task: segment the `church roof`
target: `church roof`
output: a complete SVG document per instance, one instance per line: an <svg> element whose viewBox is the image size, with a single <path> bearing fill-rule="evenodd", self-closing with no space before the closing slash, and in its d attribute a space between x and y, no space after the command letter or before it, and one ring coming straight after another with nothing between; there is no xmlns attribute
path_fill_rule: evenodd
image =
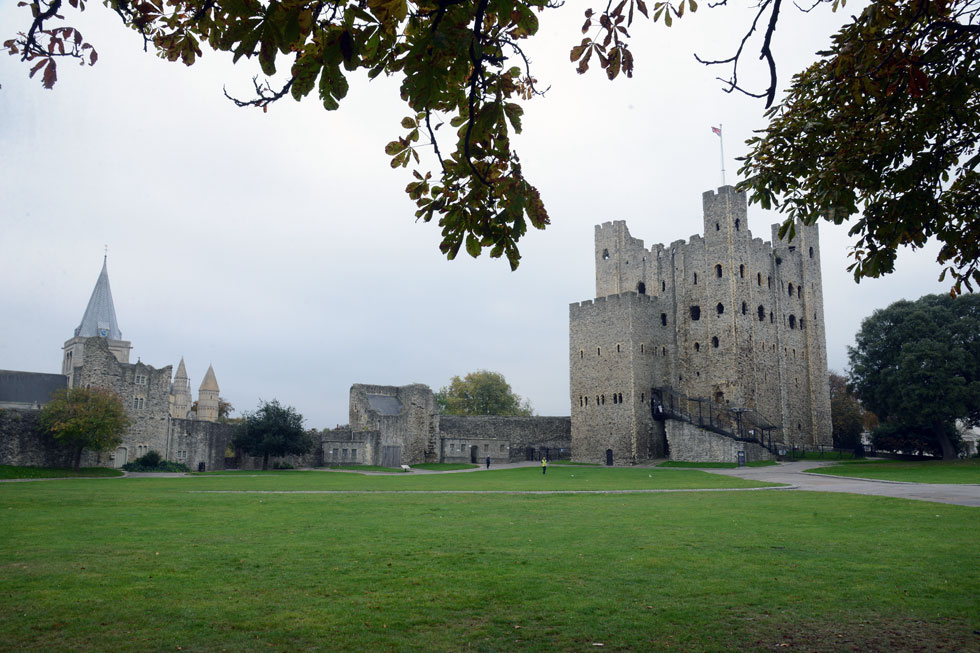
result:
<svg viewBox="0 0 980 653"><path fill-rule="evenodd" d="M117 321L109 283L106 260L104 259L102 269L80 324L75 330L75 336L90 337L100 336L115 340L123 340Z"/></svg>
<svg viewBox="0 0 980 653"><path fill-rule="evenodd" d="M219 387L212 367L210 364L201 384L199 390L219 391Z"/></svg>

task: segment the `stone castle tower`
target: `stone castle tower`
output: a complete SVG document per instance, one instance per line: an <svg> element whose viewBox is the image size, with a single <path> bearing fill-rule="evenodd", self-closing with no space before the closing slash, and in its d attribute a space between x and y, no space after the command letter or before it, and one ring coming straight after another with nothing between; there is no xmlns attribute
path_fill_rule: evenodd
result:
<svg viewBox="0 0 980 653"><path fill-rule="evenodd" d="M602 224L595 230L596 299L570 306L570 381L573 449L576 460L630 464L668 454L664 426L653 419L653 398L667 388L735 410L753 410L780 429L773 438L788 444L830 444L830 417L818 227L797 225L795 238L788 242L778 240L778 225L772 226L772 244L753 237L748 229L746 196L728 185L703 194L704 235L646 249L642 240L633 238L623 220Z"/></svg>
<svg viewBox="0 0 980 653"><path fill-rule="evenodd" d="M210 364L199 388L198 402L197 407L197 419L205 421L216 422L219 415L219 387L212 367Z"/></svg>

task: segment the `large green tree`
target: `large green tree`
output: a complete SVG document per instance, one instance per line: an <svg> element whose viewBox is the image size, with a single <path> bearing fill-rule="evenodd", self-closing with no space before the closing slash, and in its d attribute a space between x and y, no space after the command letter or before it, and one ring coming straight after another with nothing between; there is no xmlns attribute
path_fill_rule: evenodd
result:
<svg viewBox="0 0 980 653"><path fill-rule="evenodd" d="M833 442L835 447L846 449L856 449L861 442L861 436L864 430L864 411L859 402L847 386L847 378L832 371L829 375L829 383Z"/></svg>
<svg viewBox="0 0 980 653"><path fill-rule="evenodd" d="M980 423L980 296L964 295L954 299L947 295L929 295L914 301L899 301L865 319L849 352L851 385L862 404L875 413L882 423L874 432L877 445L882 446L882 439L893 442L918 443L914 448L939 452L945 460L956 456L957 421L973 425Z"/></svg>
<svg viewBox="0 0 980 653"><path fill-rule="evenodd" d="M75 388L58 390L49 403L45 404L40 413L40 425L57 440L73 450L73 469L79 469L82 454L85 449L101 452L113 449L120 444L124 433L129 424L129 419L121 398L111 391L98 388Z"/></svg>
<svg viewBox="0 0 980 653"><path fill-rule="evenodd" d="M452 415L468 415L533 416L533 410L529 401L514 393L502 374L490 371L480 370L468 374L463 378L456 376L452 378L449 385L440 389L435 395L436 402L443 414Z"/></svg>
<svg viewBox="0 0 980 653"><path fill-rule="evenodd" d="M742 170L753 201L788 213L783 232L793 231L794 220L848 222L858 239L852 268L857 279L892 272L898 247L920 247L932 236L943 244L939 257L958 291L980 281L979 154L980 0L873 0L837 34L811 67L796 77L785 99L774 105L779 87L773 45L784 0L749 1L749 20L733 22L735 35L745 34L730 57L701 62L729 68L725 89L765 99L770 125L752 144ZM232 98L236 104L264 109L285 96L298 100L315 93L328 111L336 108L348 92L351 73L397 76L408 113L401 122L402 133L385 147L393 167L414 167L406 191L416 204L416 218L442 227L441 251L453 259L462 247L473 257L485 250L518 266L518 242L529 225L543 229L550 220L537 190L525 177L510 138L521 131L522 104L541 94L522 43L539 31L539 17L565 3L546 0L104 0L159 56L191 66L206 46L233 54L233 61L257 60L264 79L255 76L253 98ZM634 60L628 44L634 18L645 16L667 26L699 9L696 0L619 0L585 12L582 41L571 47L571 60L581 74L595 64L611 79L632 75ZM48 89L57 81L57 59L68 56L94 65L98 54L64 15L85 8L85 0L25 0L25 30L3 44L9 53L20 56ZM769 74L765 89L746 88L739 79L741 57L755 47ZM816 0L805 12L824 4L836 11L846 0ZM706 5L714 10L730 5L724 0ZM433 152L423 164L419 151Z"/></svg>
<svg viewBox="0 0 980 653"><path fill-rule="evenodd" d="M300 455L309 452L312 446L312 441L303 427L304 418L293 407L281 405L276 399L270 402L260 402L258 409L253 412L246 412L234 441L235 445L249 455L262 457L263 462L262 470L268 469L269 456Z"/></svg>

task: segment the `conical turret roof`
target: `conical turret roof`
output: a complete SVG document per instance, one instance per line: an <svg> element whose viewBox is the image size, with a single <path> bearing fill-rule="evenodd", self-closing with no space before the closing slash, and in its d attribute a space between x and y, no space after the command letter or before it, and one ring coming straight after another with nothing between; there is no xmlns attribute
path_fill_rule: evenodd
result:
<svg viewBox="0 0 980 653"><path fill-rule="evenodd" d="M102 269L80 324L75 330L75 336L90 337L100 336L115 340L123 340L117 321L108 278L106 258L104 258Z"/></svg>
<svg viewBox="0 0 980 653"><path fill-rule="evenodd" d="M184 361L182 356L175 374L175 379L186 379L188 378Z"/></svg>
<svg viewBox="0 0 980 653"><path fill-rule="evenodd" d="M213 369L212 365L210 365L201 383L199 390L204 391L213 391L218 392L219 388Z"/></svg>

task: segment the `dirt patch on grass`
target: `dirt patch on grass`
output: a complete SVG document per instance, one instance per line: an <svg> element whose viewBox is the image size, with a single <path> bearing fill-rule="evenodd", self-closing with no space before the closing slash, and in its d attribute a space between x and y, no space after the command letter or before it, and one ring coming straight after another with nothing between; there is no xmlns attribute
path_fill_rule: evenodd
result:
<svg viewBox="0 0 980 653"><path fill-rule="evenodd" d="M781 651L833 652L850 651L912 652L917 653L956 652L980 649L980 634L964 622L952 620L926 621L911 619L882 619L847 623L834 623L811 621L790 624L772 625L772 631L754 643L758 650Z"/></svg>

